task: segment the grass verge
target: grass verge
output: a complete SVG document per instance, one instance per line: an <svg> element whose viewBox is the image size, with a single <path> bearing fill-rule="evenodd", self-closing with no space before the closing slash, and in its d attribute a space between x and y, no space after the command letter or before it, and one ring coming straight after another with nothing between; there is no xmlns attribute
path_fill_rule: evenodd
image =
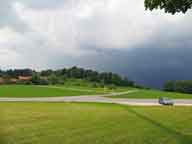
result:
<svg viewBox="0 0 192 144"><path fill-rule="evenodd" d="M123 95L117 96L112 96L112 98L144 98L148 99L146 98L152 99L154 98L165 97L179 99L192 99L192 94L174 93L176 92L167 92L156 90L144 90L138 89L137 91Z"/></svg>

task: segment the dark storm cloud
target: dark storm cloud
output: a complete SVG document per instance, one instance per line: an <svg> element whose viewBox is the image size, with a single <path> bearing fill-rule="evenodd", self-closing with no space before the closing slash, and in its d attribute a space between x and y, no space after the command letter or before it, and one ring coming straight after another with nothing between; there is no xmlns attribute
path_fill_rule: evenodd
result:
<svg viewBox="0 0 192 144"><path fill-rule="evenodd" d="M89 61L85 60L81 62L87 67L96 68L103 71L111 71L119 73L126 76L135 81L141 84L147 85L153 87L160 88L166 80L175 80L192 79L192 68L191 64L192 60L191 53L192 55L192 47L190 48L139 48L130 50L120 51L106 51L94 57L88 57Z"/></svg>

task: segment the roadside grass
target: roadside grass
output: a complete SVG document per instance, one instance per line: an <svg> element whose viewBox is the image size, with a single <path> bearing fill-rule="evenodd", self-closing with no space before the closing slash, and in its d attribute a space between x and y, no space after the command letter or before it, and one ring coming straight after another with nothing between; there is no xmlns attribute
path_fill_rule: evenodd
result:
<svg viewBox="0 0 192 144"><path fill-rule="evenodd" d="M122 95L115 96L111 96L111 98L154 98L165 97L179 99L192 99L192 94L187 94L171 92L166 92L158 90L151 90L139 89L128 87L117 87L114 89L110 89L107 87L104 88L98 87L95 88L90 86L85 86L65 85L50 85L46 86L28 85L0 85L0 97L47 97L66 96L72 96L89 95L106 94L110 93L114 93L130 91L134 90L134 92L132 92Z"/></svg>
<svg viewBox="0 0 192 144"><path fill-rule="evenodd" d="M43 144L85 144L192 144L192 114L191 116L192 107L147 107L125 106L113 104L83 103L0 103L0 144L24 144L28 143Z"/></svg>
<svg viewBox="0 0 192 144"><path fill-rule="evenodd" d="M72 89L82 90L89 91L95 91L107 93L105 92L109 93L107 92L124 92L130 90L134 90L137 88L127 87L120 87L116 86L115 89L111 89L108 87L107 86L102 88L103 87L98 87L84 86L76 86L70 85L72 86L64 85L57 85L54 87L58 87ZM51 85L48 87L53 87L55 86L51 86Z"/></svg>
<svg viewBox="0 0 192 144"><path fill-rule="evenodd" d="M100 94L104 92L94 91L86 91L67 89L54 88L41 86L29 85L30 86L22 85L1 85L0 88L0 97L43 97L66 96L72 96L87 95L91 95Z"/></svg>
<svg viewBox="0 0 192 144"><path fill-rule="evenodd" d="M65 85L58 85L61 86L68 88L72 88L79 89L85 90L83 89L88 90L86 89L92 90L108 92L120 92L134 89L135 88L127 87L123 87L115 86L115 89L111 90L110 91L109 86L106 85L104 88L99 86L100 85L99 83L95 83L80 79L67 79L64 84ZM98 86L95 86L96 85Z"/></svg>
<svg viewBox="0 0 192 144"><path fill-rule="evenodd" d="M47 97L66 96L71 96L90 95L105 94L110 93L119 92L131 90L133 88L125 87L117 87L116 89L112 90L106 87L107 88L94 88L86 86L77 86L59 85L50 85L46 86L30 85L0 85L0 97Z"/></svg>
<svg viewBox="0 0 192 144"><path fill-rule="evenodd" d="M132 93L129 93L124 95L116 96L110 96L113 98L147 98L145 99L150 98L154 98L165 97L169 98L182 99L192 99L192 94L187 94L172 92L167 92L156 90L148 90L136 89L138 90Z"/></svg>

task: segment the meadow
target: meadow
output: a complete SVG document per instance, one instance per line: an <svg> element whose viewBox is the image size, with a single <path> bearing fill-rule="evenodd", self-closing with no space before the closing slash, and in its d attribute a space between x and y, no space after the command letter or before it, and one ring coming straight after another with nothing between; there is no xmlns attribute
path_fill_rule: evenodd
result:
<svg viewBox="0 0 192 144"><path fill-rule="evenodd" d="M80 88L69 88L61 86L60 87L54 86L44 86L26 85L1 85L0 88L0 97L48 97L65 96L72 96L87 95L91 95L104 93L103 91L95 90L88 90Z"/></svg>
<svg viewBox="0 0 192 144"><path fill-rule="evenodd" d="M68 84L70 85L50 85L46 86L28 85L1 85L0 88L0 97L51 97L68 96L93 95L105 94L112 93L124 92L133 90L134 92L129 93L127 94L115 96L111 96L111 98L142 98L146 99L164 97L172 98L177 99L192 99L192 94L187 94L171 92L167 92L158 90L148 89L139 89L128 87L116 87L115 89L111 89L107 87L103 88L99 87L93 87L89 85L79 85L81 86L76 85L72 85Z"/></svg>
<svg viewBox="0 0 192 144"><path fill-rule="evenodd" d="M109 93L118 92L122 92L134 89L130 87L116 87L116 89L110 89L106 87L103 88L99 87L93 87L89 85L82 85L78 86L76 85L72 85L68 84L70 85L49 85L45 86L35 85L0 85L0 97L48 97L67 96L71 96L90 95L105 94Z"/></svg>
<svg viewBox="0 0 192 144"><path fill-rule="evenodd" d="M147 90L143 89L138 89L133 93L129 93L124 95L116 96L112 96L112 98L139 98L137 99L141 98L148 99L153 98L157 98L157 99L161 97L164 97L176 99L192 99L192 94L177 93L175 92L167 92L158 90L154 90L150 89L151 90L145 89Z"/></svg>
<svg viewBox="0 0 192 144"><path fill-rule="evenodd" d="M0 143L3 144L66 144L138 144L192 144L192 107L147 107L125 106L113 104L83 103L0 103Z"/></svg>

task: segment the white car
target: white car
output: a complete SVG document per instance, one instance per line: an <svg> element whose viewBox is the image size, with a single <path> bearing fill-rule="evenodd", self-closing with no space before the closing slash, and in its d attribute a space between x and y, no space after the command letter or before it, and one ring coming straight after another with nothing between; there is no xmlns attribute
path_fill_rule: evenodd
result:
<svg viewBox="0 0 192 144"><path fill-rule="evenodd" d="M174 105L173 99L172 101L170 98L160 97L159 100L159 104L166 105Z"/></svg>

